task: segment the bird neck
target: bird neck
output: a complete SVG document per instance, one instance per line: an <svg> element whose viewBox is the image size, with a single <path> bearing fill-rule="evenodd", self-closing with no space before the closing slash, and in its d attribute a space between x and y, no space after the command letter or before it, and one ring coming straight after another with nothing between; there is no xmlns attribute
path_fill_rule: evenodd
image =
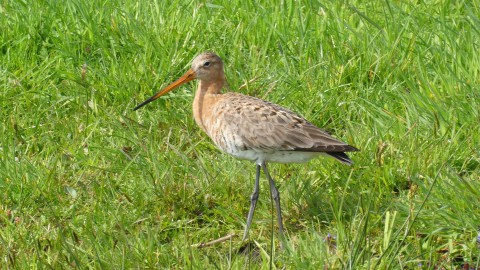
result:
<svg viewBox="0 0 480 270"><path fill-rule="evenodd" d="M223 76L222 77L216 80L207 81L205 80L200 80L198 85L197 94L200 92L200 93L207 94L220 94L221 90L225 84L225 80Z"/></svg>
<svg viewBox="0 0 480 270"><path fill-rule="evenodd" d="M195 120L199 127L209 135L208 128L209 127L212 113L212 110L215 106L216 102L220 99L221 95L221 90L226 81L222 78L221 80L209 81L200 81L195 96L193 104L193 112Z"/></svg>

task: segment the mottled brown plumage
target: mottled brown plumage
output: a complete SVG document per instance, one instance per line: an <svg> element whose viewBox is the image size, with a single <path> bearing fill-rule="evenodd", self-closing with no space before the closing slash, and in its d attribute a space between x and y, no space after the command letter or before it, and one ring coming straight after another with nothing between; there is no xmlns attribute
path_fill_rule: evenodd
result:
<svg viewBox="0 0 480 270"><path fill-rule="evenodd" d="M193 113L197 124L210 137L217 147L229 154L241 159L255 161L257 168L254 191L251 197L251 204L244 233L244 240L247 236L258 196L260 168L262 168L270 183L272 196L276 203L278 222L280 232L283 237L283 225L281 214L279 194L267 170L266 163L271 162L285 163L296 162L305 162L319 155L328 155L346 164L352 164L352 160L343 152L358 151L356 148L338 140L325 131L317 127L299 115L276 104L253 97L237 93L221 93L225 80L222 60L214 53L208 52L198 55L193 61L192 68L179 79L136 107L134 111L181 85L197 78L199 82L193 103Z"/></svg>

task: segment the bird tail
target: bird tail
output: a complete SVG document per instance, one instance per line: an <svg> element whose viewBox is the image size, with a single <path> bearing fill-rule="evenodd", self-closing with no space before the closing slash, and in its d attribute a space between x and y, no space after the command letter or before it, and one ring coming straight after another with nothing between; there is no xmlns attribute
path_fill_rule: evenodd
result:
<svg viewBox="0 0 480 270"><path fill-rule="evenodd" d="M341 162L348 165L353 165L353 161L343 152L328 152L325 154L327 154Z"/></svg>

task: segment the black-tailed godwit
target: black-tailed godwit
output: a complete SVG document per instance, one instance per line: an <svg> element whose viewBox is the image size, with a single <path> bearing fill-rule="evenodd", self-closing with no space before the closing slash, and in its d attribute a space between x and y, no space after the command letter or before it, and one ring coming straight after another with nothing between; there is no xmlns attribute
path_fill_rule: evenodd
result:
<svg viewBox="0 0 480 270"><path fill-rule="evenodd" d="M267 162L284 163L299 163L306 162L320 155L330 156L345 164L351 165L352 161L344 152L358 151L358 149L334 138L330 134L314 125L302 117L291 111L273 103L257 98L237 93L221 93L225 80L223 63L220 57L213 53L207 52L194 57L192 68L177 80L133 109L136 110L183 84L195 79L199 80L198 86L193 103L193 112L196 123L212 140L219 149L237 158L254 161L256 165L256 174L253 192L251 196L251 203L243 236L243 241L247 238L259 194L259 181L261 168L269 181L271 194L276 206L279 233L283 239L283 225L280 202L280 194L267 168Z"/></svg>

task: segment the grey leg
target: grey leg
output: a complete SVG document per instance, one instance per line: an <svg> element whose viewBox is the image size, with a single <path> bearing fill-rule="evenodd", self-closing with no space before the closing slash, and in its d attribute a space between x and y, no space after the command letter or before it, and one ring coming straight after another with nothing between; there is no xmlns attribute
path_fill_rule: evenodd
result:
<svg viewBox="0 0 480 270"><path fill-rule="evenodd" d="M250 209L248 214L246 227L244 233L242 241L246 240L248 233L252 220L256 205L259 195L259 186L260 170L261 166L260 165L256 165L256 176L254 186L254 190L251 196L251 202Z"/></svg>
<svg viewBox="0 0 480 270"><path fill-rule="evenodd" d="M281 210L280 199L280 194L278 190L275 185L274 181L270 175L267 169L266 163L262 163L262 167L267 178L269 182L272 199L275 201L277 216L278 225L279 229L280 237L284 240L283 226L283 222Z"/></svg>

